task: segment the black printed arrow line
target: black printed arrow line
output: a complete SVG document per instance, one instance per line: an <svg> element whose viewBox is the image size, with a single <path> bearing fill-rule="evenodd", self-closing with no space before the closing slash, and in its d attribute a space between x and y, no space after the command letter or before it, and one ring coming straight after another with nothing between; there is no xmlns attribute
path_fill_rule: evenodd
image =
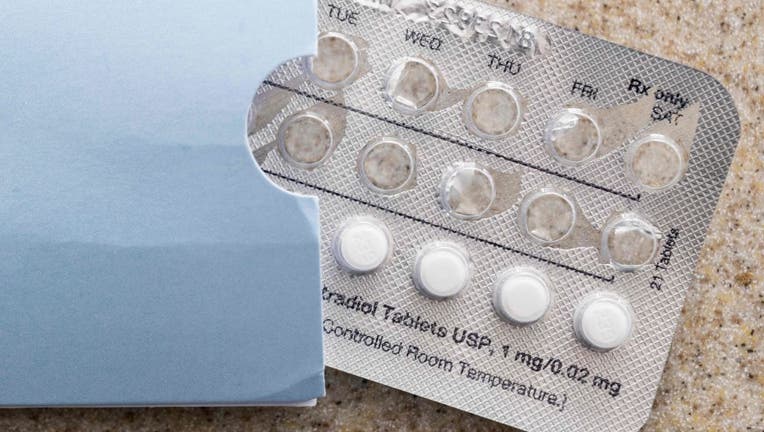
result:
<svg viewBox="0 0 764 432"><path fill-rule="evenodd" d="M475 241L532 259L562 268L566 270L585 275L600 280L611 283L615 281L614 274L608 277L584 270L568 265L499 243L468 234L433 222L395 210L391 209L338 192L300 180L270 170L262 169L266 174L327 194L376 209L432 227Z"/></svg>
<svg viewBox="0 0 764 432"><path fill-rule="evenodd" d="M508 156L499 153L462 140L433 132L396 120L375 114L337 102L321 96L310 93L268 80L264 80L265 84L308 98L352 112L405 129L456 145L496 157L522 166L596 189L634 201L639 202L641 198L641 194L633 195L606 187L537 165Z"/></svg>

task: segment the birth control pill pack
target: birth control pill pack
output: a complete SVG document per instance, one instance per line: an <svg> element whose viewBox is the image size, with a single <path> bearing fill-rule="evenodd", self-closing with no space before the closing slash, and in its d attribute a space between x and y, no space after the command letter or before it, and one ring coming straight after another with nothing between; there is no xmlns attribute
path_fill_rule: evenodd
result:
<svg viewBox="0 0 764 432"><path fill-rule="evenodd" d="M717 81L702 72L538 20L472 1L440 0L320 0L317 56L284 62L257 89L247 119L247 139L258 166L282 188L319 197L321 213L324 331L327 365L529 431L637 430L647 420L701 246L739 137L739 122L733 100Z"/></svg>

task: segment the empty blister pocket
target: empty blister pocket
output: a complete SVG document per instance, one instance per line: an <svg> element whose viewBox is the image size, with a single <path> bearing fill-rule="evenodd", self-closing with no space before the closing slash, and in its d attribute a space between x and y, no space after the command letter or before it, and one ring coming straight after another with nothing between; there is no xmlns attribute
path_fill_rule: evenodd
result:
<svg viewBox="0 0 764 432"><path fill-rule="evenodd" d="M427 1L383 2L339 0L319 5L320 30L333 39L315 60L297 58L275 70L253 97L247 139L262 169L284 188L320 196L322 215L325 343L328 365L527 430L637 430L648 417L694 265L739 136L738 117L729 95L716 81L699 71L513 13L470 1ZM279 136L295 117L324 113L324 133L307 132L298 141L316 166L300 166L278 149Z"/></svg>

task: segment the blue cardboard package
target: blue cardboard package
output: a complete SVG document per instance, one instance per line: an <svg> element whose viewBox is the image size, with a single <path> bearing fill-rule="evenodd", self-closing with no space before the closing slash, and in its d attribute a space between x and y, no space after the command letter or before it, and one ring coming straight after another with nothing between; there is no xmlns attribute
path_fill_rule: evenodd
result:
<svg viewBox="0 0 764 432"><path fill-rule="evenodd" d="M318 204L315 198L293 195L277 188L257 169L245 144L245 117L252 95L263 77L280 62L315 50L315 6L312 1L269 2L232 0L223 3L163 0L120 2L30 0L0 5L0 353L0 406L84 406L285 404L312 400L324 393L321 329Z"/></svg>

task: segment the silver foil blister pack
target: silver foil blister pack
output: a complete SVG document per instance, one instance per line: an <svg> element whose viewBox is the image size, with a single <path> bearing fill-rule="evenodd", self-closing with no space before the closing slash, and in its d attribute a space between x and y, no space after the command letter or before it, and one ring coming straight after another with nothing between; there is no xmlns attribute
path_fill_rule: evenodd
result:
<svg viewBox="0 0 764 432"><path fill-rule="evenodd" d="M318 57L291 60L275 70L256 92L247 123L248 141L259 167L283 188L320 197L325 348L327 365L529 431L638 430L648 417L700 249L738 141L739 121L732 99L716 80L699 71L531 18L473 1L435 0L319 0Z"/></svg>

